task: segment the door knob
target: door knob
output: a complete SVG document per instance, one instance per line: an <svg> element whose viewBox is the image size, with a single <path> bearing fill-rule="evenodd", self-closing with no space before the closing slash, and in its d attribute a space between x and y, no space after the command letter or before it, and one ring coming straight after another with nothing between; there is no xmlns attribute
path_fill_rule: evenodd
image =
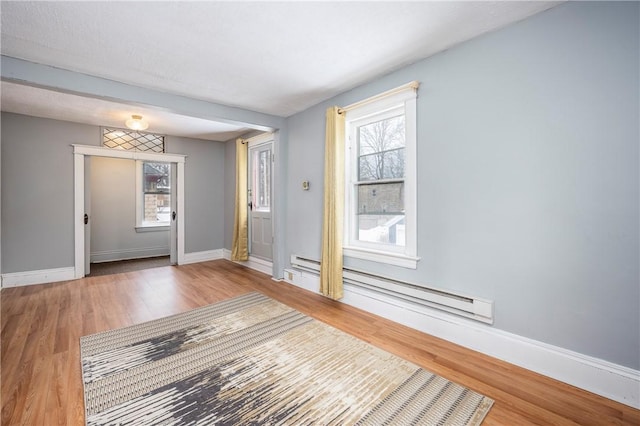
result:
<svg viewBox="0 0 640 426"><path fill-rule="evenodd" d="M176 213L174 210L172 213L172 220L175 221L176 217Z"/></svg>
<svg viewBox="0 0 640 426"><path fill-rule="evenodd" d="M84 216L84 224L87 225L89 221L89 217L88 214L85 213Z"/></svg>

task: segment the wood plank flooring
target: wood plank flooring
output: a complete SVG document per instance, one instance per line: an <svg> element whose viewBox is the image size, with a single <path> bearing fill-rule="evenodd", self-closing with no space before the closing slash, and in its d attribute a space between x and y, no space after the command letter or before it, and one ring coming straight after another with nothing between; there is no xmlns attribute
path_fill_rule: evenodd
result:
<svg viewBox="0 0 640 426"><path fill-rule="evenodd" d="M389 321L352 307L322 297L282 282L275 282L266 275L223 260L175 267L166 267L59 283L3 289L1 295L1 425L83 425L84 407L79 358L79 340L81 336L171 315L249 292L258 291L304 313L415 363L437 374L491 397L496 401L485 421L485 425L568 424L595 425L640 425L640 411Z"/></svg>
<svg viewBox="0 0 640 426"><path fill-rule="evenodd" d="M170 258L169 256L160 256L154 257L105 262L97 263L92 263L90 266L90 274L86 275L89 277L94 277L104 275L110 275L141 270L150 269L156 267L162 267L171 265Z"/></svg>

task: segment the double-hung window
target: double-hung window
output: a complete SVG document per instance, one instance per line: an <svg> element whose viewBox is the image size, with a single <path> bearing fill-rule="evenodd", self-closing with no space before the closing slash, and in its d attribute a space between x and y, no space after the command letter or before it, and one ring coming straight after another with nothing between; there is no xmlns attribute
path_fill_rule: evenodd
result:
<svg viewBox="0 0 640 426"><path fill-rule="evenodd" d="M386 263L415 269L417 261L416 232L416 83L411 83L346 109L345 200L345 229L344 252L346 256Z"/></svg>
<svg viewBox="0 0 640 426"><path fill-rule="evenodd" d="M136 161L136 176L137 180L136 189L137 206L136 210L137 226L138 231L144 230L159 229L170 226L171 214L171 163Z"/></svg>

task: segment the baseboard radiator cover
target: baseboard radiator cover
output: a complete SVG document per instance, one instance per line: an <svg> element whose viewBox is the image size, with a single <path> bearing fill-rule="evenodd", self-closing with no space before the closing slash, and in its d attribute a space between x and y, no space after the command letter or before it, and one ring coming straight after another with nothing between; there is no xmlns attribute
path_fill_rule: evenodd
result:
<svg viewBox="0 0 640 426"><path fill-rule="evenodd" d="M425 306L479 321L488 324L493 324L494 316L493 301L469 296L440 289L397 280L355 269L344 267L343 272L343 280L344 284L356 286ZM320 267L319 261L302 257L295 255L291 255L290 263L293 268L319 275Z"/></svg>

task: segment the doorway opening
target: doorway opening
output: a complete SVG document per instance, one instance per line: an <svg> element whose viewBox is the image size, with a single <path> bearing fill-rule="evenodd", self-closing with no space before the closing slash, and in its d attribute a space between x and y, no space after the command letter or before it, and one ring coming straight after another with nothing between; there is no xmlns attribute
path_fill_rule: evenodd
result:
<svg viewBox="0 0 640 426"><path fill-rule="evenodd" d="M85 213L89 221L85 226L85 276L105 275L110 271L120 271L125 272L161 264L175 264L175 254L171 260L170 229L172 225L172 212L175 212L175 186L172 172L175 167L170 163L91 156L85 156ZM166 262L161 258L167 256ZM143 261L133 259L148 259Z"/></svg>
<svg viewBox="0 0 640 426"><path fill-rule="evenodd" d="M184 211L184 167L185 155L117 150L101 147L78 145L74 145L74 151L74 256L75 260L74 271L75 278L81 278L90 272L90 241L91 193L90 183L85 186L87 172L90 167L90 157L103 157L136 160L144 162L171 164L171 196L162 198L170 199L169 220L167 224L169 228L170 264L182 264L184 260L184 221L182 220ZM155 192L159 192L155 186Z"/></svg>

